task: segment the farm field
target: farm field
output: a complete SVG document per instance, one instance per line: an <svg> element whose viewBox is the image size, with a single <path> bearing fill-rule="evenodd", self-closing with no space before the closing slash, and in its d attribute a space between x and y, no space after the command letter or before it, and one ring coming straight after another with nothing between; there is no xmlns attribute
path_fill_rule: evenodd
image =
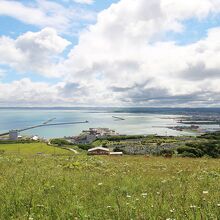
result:
<svg viewBox="0 0 220 220"><path fill-rule="evenodd" d="M43 147L48 154L47 156L38 155L34 156L31 152L25 149L24 154L16 154L12 149L18 149L15 147L10 146L6 149L10 149L13 154L5 151L0 157L0 219L92 219L144 219L157 220L174 219L178 220L189 219L211 219L218 220L220 215L220 160L201 158L197 159L191 158L171 158L136 156L113 157L105 156L90 157L82 154L76 155L53 155L53 150L44 146ZM34 145L33 147L34 153L41 151ZM7 145L3 145L0 149L4 149Z"/></svg>

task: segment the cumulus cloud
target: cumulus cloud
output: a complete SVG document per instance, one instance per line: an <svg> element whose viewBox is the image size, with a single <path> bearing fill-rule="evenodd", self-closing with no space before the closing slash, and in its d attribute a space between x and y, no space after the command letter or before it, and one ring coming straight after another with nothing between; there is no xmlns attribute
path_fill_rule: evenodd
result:
<svg viewBox="0 0 220 220"><path fill-rule="evenodd" d="M32 71L43 75L50 76L60 76L60 74L57 70L57 66L56 64L58 59L58 55L64 51L64 49L71 43L59 36L55 30L51 28L45 28L38 32L27 32L20 36L16 40L6 37L0 37L0 63L8 64L19 72L25 72Z"/></svg>
<svg viewBox="0 0 220 220"><path fill-rule="evenodd" d="M195 43L187 45L178 45L174 42L166 42L162 41L164 33L172 31L177 32L185 31L182 21L192 18L204 19L211 14L215 14L219 13L220 5L219 1L211 0L195 1L191 3L185 1L163 0L146 1L142 0L135 1L129 0L122 0L118 3L113 5L99 14L97 23L82 33L79 39L79 44L73 48L64 64L67 80L79 83L85 83L98 82L105 84L105 89L97 87L95 92L101 94L112 93L112 100L108 99L109 102L116 103L115 99L120 100L122 104L128 104L152 105L161 102L165 106L165 102L190 105L198 100L198 104L209 100L209 95L213 94L214 101L218 90L215 85L207 91L203 81L210 84L213 80L211 79L220 80L219 51L220 28L216 28L208 31L207 37ZM105 98L101 98L105 102Z"/></svg>
<svg viewBox="0 0 220 220"><path fill-rule="evenodd" d="M174 41L164 41L164 35L171 32L184 32L184 21L193 18L201 20L214 15L219 15L220 9L220 0L210 0L181 1L174 0L121 0L117 3L113 4L107 9L98 14L97 23L90 26L80 34L78 44L73 47L65 60L56 60L56 56L68 46L69 42L59 36L49 28L37 33L27 33L15 40L5 37L0 39L0 54L1 60L5 61L18 70L24 71L26 67L32 68L36 71L47 75L62 76L62 82L55 85L47 85L45 88L50 94L53 99L68 105L90 105L163 106L207 106L220 105L220 66L219 62L220 56L220 26L207 31L207 36L194 43L186 45L179 45ZM46 65L50 68L49 74Z"/></svg>

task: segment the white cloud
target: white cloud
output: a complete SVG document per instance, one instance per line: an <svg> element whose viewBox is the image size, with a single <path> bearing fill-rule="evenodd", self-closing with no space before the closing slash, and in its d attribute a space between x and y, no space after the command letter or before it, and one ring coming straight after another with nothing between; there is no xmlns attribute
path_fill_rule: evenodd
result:
<svg viewBox="0 0 220 220"><path fill-rule="evenodd" d="M81 34L78 45L70 52L69 59L65 61L64 66L66 68L67 80L79 83L95 84L98 85L103 84L104 86L97 86L95 94L103 94L103 97L99 97L103 102L116 103L120 101L132 105L135 103L143 105L171 102L188 105L192 103L196 104L196 98L201 105L200 99L204 100L212 93L214 98L219 90L215 87L206 89L204 82L214 85L212 81L220 80L220 67L218 63L220 53L217 49L219 46L220 32L218 28L209 31L207 38L194 44L184 46L176 45L175 42L164 42L160 41L160 37L167 31L183 31L182 20L196 17L199 19L203 19L212 13L216 13L220 2L213 0L194 1L191 5L181 1L167 0L138 1L126 0L122 0L118 3L113 5L99 14L97 23ZM106 94L111 94L110 98L106 99Z"/></svg>
<svg viewBox="0 0 220 220"><path fill-rule="evenodd" d="M20 36L16 40L6 37L0 37L0 63L8 64L15 69L20 72L25 72L32 71L43 75L50 76L58 76L61 74L58 71L56 63L59 61L58 55L64 51L64 49L71 43L57 35L56 30L50 28L46 28L38 32L28 32Z"/></svg>
<svg viewBox="0 0 220 220"><path fill-rule="evenodd" d="M3 105L21 105L19 106L30 104L40 105L44 105L45 103L52 104L57 101L58 98L56 96L57 93L56 86L50 86L46 83L35 83L30 81L32 80L25 78L18 81L14 81L11 83L0 83L0 103Z"/></svg>
<svg viewBox="0 0 220 220"><path fill-rule="evenodd" d="M74 2L82 4L93 4L94 2L94 0L73 0Z"/></svg>
<svg viewBox="0 0 220 220"><path fill-rule="evenodd" d="M79 8L65 7L61 4L55 3L57 2L51 1L39 0L33 1L29 4L24 4L21 2L13 0L7 1L9 0L0 0L0 15L10 16L26 24L30 24L42 28L48 27L52 27L56 29L60 32L66 32L70 30L73 31L72 28L84 20L87 21L94 20L94 13L90 11L81 9Z"/></svg>
<svg viewBox="0 0 220 220"><path fill-rule="evenodd" d="M70 43L58 36L53 29L45 29L37 33L27 33L15 40L5 37L0 39L0 58L18 70L25 71L30 69L48 76L63 76L62 82L55 85L37 85L43 88L36 96L34 92L36 84L29 81L30 86L26 94L24 90L20 90L27 95L24 101L26 104L30 99L38 104L46 100L47 95L52 97L53 103L64 103L68 105L134 105L157 106L162 105L195 106L220 105L220 90L218 85L220 81L220 66L219 62L220 56L220 27L208 31L206 37L194 43L186 45L179 45L174 42L164 41L163 36L168 32L184 32L184 20L192 18L205 19L209 16L216 15L220 12L220 0L196 0L192 2L178 0L122 0L98 14L97 24L91 26L80 34L79 42L70 52L67 59L60 61L57 57L66 47ZM2 84L2 90L8 91L8 97L13 97L8 87L19 88L21 81L6 86Z"/></svg>

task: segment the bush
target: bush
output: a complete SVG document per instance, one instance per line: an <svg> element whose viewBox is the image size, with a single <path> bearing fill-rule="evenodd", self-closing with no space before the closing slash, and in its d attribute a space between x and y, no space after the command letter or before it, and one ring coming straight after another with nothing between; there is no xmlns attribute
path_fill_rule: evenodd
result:
<svg viewBox="0 0 220 220"><path fill-rule="evenodd" d="M104 138L105 140L112 141L118 141L125 140L134 139L138 139L145 138L145 136L141 135L123 135L119 136L111 136Z"/></svg>
<svg viewBox="0 0 220 220"><path fill-rule="evenodd" d="M174 152L174 150L170 149L163 149L153 155L157 156L161 156L169 158L173 156Z"/></svg>
<svg viewBox="0 0 220 220"><path fill-rule="evenodd" d="M184 151L181 155L182 157L186 157L195 158L198 157L192 153Z"/></svg>
<svg viewBox="0 0 220 220"><path fill-rule="evenodd" d="M50 140L50 142L51 144L60 146L67 145L73 145L71 143L64 139L54 139Z"/></svg>
<svg viewBox="0 0 220 220"><path fill-rule="evenodd" d="M195 148L187 146L183 146L185 147L180 147L176 149L178 153L179 154L183 154L184 152L186 156L187 154L185 153L189 153L189 155L191 154L195 156L196 157L202 157L205 153L200 149Z"/></svg>
<svg viewBox="0 0 220 220"><path fill-rule="evenodd" d="M92 148L93 146L89 144L77 144L78 147L83 150L88 150Z"/></svg>
<svg viewBox="0 0 220 220"><path fill-rule="evenodd" d="M160 151L160 155L166 156L167 155L173 156L172 155L174 154L174 150L168 149L164 149Z"/></svg>
<svg viewBox="0 0 220 220"><path fill-rule="evenodd" d="M36 141L29 139L23 139L21 140L0 140L0 144L20 144L18 143L22 144L25 143L23 144L28 143L35 143L40 141Z"/></svg>
<svg viewBox="0 0 220 220"><path fill-rule="evenodd" d="M207 155L213 158L219 158L220 156L220 142L216 140L209 140L208 142L198 143L187 143L186 145L190 147L203 152L203 155L202 156L206 154Z"/></svg>

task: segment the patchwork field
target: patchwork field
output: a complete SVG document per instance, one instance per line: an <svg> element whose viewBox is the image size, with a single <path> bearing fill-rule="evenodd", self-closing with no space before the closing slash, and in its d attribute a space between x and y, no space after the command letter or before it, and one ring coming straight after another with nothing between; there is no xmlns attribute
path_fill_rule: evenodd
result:
<svg viewBox="0 0 220 220"><path fill-rule="evenodd" d="M6 151L0 155L0 219L92 219L149 219L155 220L174 219L178 220L189 219L213 219L218 220L220 215L220 160L216 159L203 159L177 158L167 159L160 157L128 156L118 157L90 157L81 154L77 155L70 154L69 156L65 155L54 155L54 151L53 147L41 145L28 146L24 145L0 146L0 149L6 149ZM47 153L47 156L41 155L36 155L37 151ZM55 149L61 153L67 151L60 149ZM19 147L19 153L15 153Z"/></svg>

